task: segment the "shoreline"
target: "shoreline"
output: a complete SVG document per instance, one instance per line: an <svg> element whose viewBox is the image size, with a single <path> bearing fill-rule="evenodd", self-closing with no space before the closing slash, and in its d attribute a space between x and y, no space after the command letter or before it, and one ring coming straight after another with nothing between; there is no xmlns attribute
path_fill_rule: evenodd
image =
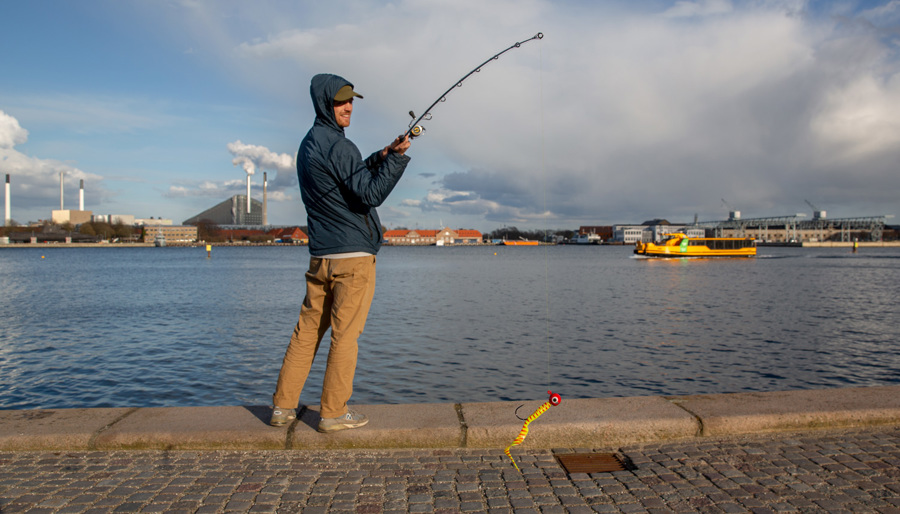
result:
<svg viewBox="0 0 900 514"><path fill-rule="evenodd" d="M140 248L155 247L155 243L11 243L7 244L0 244L0 249L9 248L16 248L21 249L32 248ZM304 247L309 245L292 243L279 243L219 242L209 243L203 242L201 243L169 243L165 247L182 248L203 248L207 245L215 247ZM854 242L805 242L801 243L758 243L757 248L778 247L803 248L850 248L854 247ZM873 248L900 248L900 241L884 241L882 242L857 242L858 249ZM578 247L633 246L632 244L622 243L604 243L596 245L541 243L534 246L574 246ZM489 244L475 244L443 245L447 247L503 247L505 245ZM383 247L428 247L437 245L413 245L383 245Z"/></svg>
<svg viewBox="0 0 900 514"><path fill-rule="evenodd" d="M37 451L60 450L87 451L134 450L309 450L435 448L502 448L511 442L523 425L514 413L521 402L353 405L371 419L366 427L325 435L315 431L319 419L317 406L301 406L296 422L283 427L268 426L269 406L85 408L34 410L0 410L0 451ZM664 396L567 399L535 420L525 446L532 448L617 447L623 445L741 435L894 425L900 425L900 385L849 388L680 396ZM525 411L537 408L545 398L525 403Z"/></svg>

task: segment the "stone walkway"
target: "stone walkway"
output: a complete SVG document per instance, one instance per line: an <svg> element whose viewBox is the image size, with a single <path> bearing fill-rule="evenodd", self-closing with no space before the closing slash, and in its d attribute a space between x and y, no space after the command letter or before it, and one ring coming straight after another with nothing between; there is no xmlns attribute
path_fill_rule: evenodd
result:
<svg viewBox="0 0 900 514"><path fill-rule="evenodd" d="M867 512L900 513L900 426L865 429L694 439L621 447L617 452L633 465L632 471L567 475L554 459L554 453L593 451L585 449L529 450L527 444L512 450L523 472L517 472L501 449L164 451L45 452L0 452L0 512L360 512L664 512Z"/></svg>

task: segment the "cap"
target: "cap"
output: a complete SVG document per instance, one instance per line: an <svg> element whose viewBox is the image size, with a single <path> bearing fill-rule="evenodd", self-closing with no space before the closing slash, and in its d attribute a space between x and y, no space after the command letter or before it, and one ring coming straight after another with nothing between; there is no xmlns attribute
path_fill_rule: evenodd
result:
<svg viewBox="0 0 900 514"><path fill-rule="evenodd" d="M351 85L345 85L340 89L334 97L334 101L343 102L349 100L354 97L364 98L363 96L354 91Z"/></svg>

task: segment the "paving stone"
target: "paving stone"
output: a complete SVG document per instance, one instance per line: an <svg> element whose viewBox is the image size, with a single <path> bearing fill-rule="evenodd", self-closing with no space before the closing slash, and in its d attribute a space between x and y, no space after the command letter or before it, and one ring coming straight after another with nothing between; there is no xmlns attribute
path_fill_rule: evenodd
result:
<svg viewBox="0 0 900 514"><path fill-rule="evenodd" d="M679 440L675 442L634 444L620 449L638 468L625 472L566 475L547 450L519 451L530 466L518 474L500 449L375 450L329 450L34 452L0 452L0 512L17 512L346 512L660 512L683 511L726 512L782 512L815 511L852 512L897 512L900 501L900 426L865 429Z"/></svg>

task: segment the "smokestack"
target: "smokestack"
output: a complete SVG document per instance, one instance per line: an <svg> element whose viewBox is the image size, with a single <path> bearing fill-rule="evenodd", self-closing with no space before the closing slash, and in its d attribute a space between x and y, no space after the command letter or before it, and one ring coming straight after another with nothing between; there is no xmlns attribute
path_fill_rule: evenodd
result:
<svg viewBox="0 0 900 514"><path fill-rule="evenodd" d="M84 183L83 179L80 180L79 201L79 209L80 211L84 211Z"/></svg>
<svg viewBox="0 0 900 514"><path fill-rule="evenodd" d="M264 176L263 193L262 220L262 225L267 227L267 173L264 171L263 178Z"/></svg>
<svg viewBox="0 0 900 514"><path fill-rule="evenodd" d="M60 171L59 175L60 177L60 210L64 210L64 172Z"/></svg>
<svg viewBox="0 0 900 514"><path fill-rule="evenodd" d="M247 178L247 213L250 214L251 212L251 195L250 197L251 189L251 177L248 173Z"/></svg>
<svg viewBox="0 0 900 514"><path fill-rule="evenodd" d="M9 225L11 220L11 209L10 186L10 175L6 173L5 192L5 212L4 225Z"/></svg>

